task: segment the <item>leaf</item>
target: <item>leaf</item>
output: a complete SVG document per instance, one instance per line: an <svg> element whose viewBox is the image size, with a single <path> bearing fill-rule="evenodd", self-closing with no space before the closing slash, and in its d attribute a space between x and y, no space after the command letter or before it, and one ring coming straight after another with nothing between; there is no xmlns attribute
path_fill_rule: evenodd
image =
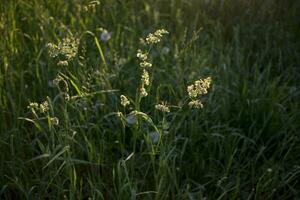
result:
<svg viewBox="0 0 300 200"><path fill-rule="evenodd" d="M53 157L43 168L44 169L48 166L54 161L59 158L60 154L61 155L68 150L69 150L69 146L65 146L62 150Z"/></svg>
<svg viewBox="0 0 300 200"><path fill-rule="evenodd" d="M25 162L26 163L32 162L39 159L50 157L50 154L46 153L41 155L40 155L33 158Z"/></svg>

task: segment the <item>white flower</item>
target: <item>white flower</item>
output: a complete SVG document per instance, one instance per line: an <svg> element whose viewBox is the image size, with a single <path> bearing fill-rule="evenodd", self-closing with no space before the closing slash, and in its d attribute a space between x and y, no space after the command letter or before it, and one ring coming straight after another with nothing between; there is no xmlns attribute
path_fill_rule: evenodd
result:
<svg viewBox="0 0 300 200"><path fill-rule="evenodd" d="M111 39L112 33L107 31L108 30L103 30L100 37L101 40L106 42L107 41Z"/></svg>
<svg viewBox="0 0 300 200"><path fill-rule="evenodd" d="M137 53L137 58L138 58L143 61L145 61L147 59L148 55L148 53L147 52L143 52L143 51L139 49Z"/></svg>
<svg viewBox="0 0 300 200"><path fill-rule="evenodd" d="M49 105L48 101L46 101L42 102L39 106L39 108L41 113L45 113L49 111Z"/></svg>
<svg viewBox="0 0 300 200"><path fill-rule="evenodd" d="M201 101L199 100L193 100L188 103L188 104L190 107L191 108L202 109L203 107L203 105Z"/></svg>
<svg viewBox="0 0 300 200"><path fill-rule="evenodd" d="M59 125L59 119L56 117L54 117L50 119L52 124L55 125Z"/></svg>
<svg viewBox="0 0 300 200"><path fill-rule="evenodd" d="M170 109L167 105L167 103L163 102L160 104L155 105L155 109L160 110L158 111L169 113L170 111Z"/></svg>
<svg viewBox="0 0 300 200"><path fill-rule="evenodd" d="M125 119L128 124L131 125L135 124L137 121L136 113L134 111L132 112L128 115L127 115Z"/></svg>
<svg viewBox="0 0 300 200"><path fill-rule="evenodd" d="M197 97L208 93L208 89L210 88L210 85L212 81L211 77L209 77L207 78L198 80L194 82L195 83L187 87L187 90L190 98L195 98Z"/></svg>
<svg viewBox="0 0 300 200"><path fill-rule="evenodd" d="M39 104L35 102L30 102L28 108L31 109L38 109L39 108Z"/></svg>
<svg viewBox="0 0 300 200"><path fill-rule="evenodd" d="M140 89L140 93L141 97L145 97L149 95L148 94L145 88L143 87L141 88Z"/></svg>
<svg viewBox="0 0 300 200"><path fill-rule="evenodd" d="M126 96L122 95L120 96L121 104L121 105L125 107L130 104L130 102L127 98Z"/></svg>
<svg viewBox="0 0 300 200"><path fill-rule="evenodd" d="M140 63L140 66L143 68L151 68L152 67L152 63L145 61L144 61Z"/></svg>
<svg viewBox="0 0 300 200"><path fill-rule="evenodd" d="M150 132L149 135L150 138L152 143L155 144L159 141L160 137L160 134L158 132L154 131L152 132Z"/></svg>
<svg viewBox="0 0 300 200"><path fill-rule="evenodd" d="M167 33L169 32L164 29L160 29L158 30L153 33L149 33L147 37L146 36L146 40L147 44L154 44L159 43L165 34L169 34Z"/></svg>
<svg viewBox="0 0 300 200"><path fill-rule="evenodd" d="M150 84L149 75L148 71L144 69L143 72L141 79L142 83L148 86Z"/></svg>
<svg viewBox="0 0 300 200"><path fill-rule="evenodd" d="M67 67L68 65L68 61L64 60L60 61L56 64L59 66L63 67Z"/></svg>

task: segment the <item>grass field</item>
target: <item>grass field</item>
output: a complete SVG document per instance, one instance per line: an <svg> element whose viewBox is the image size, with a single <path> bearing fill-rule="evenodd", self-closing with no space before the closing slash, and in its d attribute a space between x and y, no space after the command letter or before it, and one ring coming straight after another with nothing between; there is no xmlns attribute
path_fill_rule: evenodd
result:
<svg viewBox="0 0 300 200"><path fill-rule="evenodd" d="M78 0L1 0L0 11L0 199L10 200L23 199L154 199L158 200L169 199L211 200L232 199L278 199L283 200L300 199L300 2L295 0L105 0L98 1Z"/></svg>

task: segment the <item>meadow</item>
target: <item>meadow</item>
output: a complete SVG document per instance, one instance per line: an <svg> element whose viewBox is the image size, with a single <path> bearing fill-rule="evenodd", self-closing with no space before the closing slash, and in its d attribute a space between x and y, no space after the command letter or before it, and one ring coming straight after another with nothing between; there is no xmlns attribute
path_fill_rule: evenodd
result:
<svg viewBox="0 0 300 200"><path fill-rule="evenodd" d="M274 199L287 200L300 198L300 1L292 0L104 0L97 1L81 0L0 0L0 199L10 200L25 199L125 199L231 200Z"/></svg>

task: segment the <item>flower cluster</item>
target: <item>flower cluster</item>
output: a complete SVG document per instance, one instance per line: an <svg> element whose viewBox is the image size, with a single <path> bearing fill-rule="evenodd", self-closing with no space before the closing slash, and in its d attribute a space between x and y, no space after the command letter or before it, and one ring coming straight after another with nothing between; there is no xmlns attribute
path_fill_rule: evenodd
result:
<svg viewBox="0 0 300 200"><path fill-rule="evenodd" d="M207 94L210 87L212 81L211 77L206 77L208 78L198 80L196 81L191 85L187 87L187 91L189 96L191 100L188 105L193 108L203 108L203 106L202 102L198 99L197 98L201 97L203 95Z"/></svg>
<svg viewBox="0 0 300 200"><path fill-rule="evenodd" d="M139 91L140 89L140 95L141 97L145 97L148 95L147 90L145 87L150 85L150 78L148 70L152 67L152 64L148 58L149 51L144 51L140 49L137 52L137 57L140 61L140 64L139 64L143 71L141 77L141 85ZM161 41L162 37L169 32L163 29L159 29L153 33L150 33L146 38L146 42L148 45L153 44L155 44Z"/></svg>
<svg viewBox="0 0 300 200"><path fill-rule="evenodd" d="M130 104L130 102L126 96L122 95L120 96L121 104L124 108L125 107Z"/></svg>
<svg viewBox="0 0 300 200"><path fill-rule="evenodd" d="M52 82L55 87L59 87L60 82L64 80L62 76L58 75L56 77Z"/></svg>
<svg viewBox="0 0 300 200"><path fill-rule="evenodd" d="M88 11L92 12L95 12L96 11L96 7L100 5L100 1L92 1L87 4L88 5L83 6L83 10L86 12L90 12Z"/></svg>
<svg viewBox="0 0 300 200"><path fill-rule="evenodd" d="M160 104L155 105L155 109L159 110L160 111L165 113L169 113L170 112L170 108L167 106L166 102L163 102Z"/></svg>
<svg viewBox="0 0 300 200"><path fill-rule="evenodd" d="M45 113L49 111L49 105L48 101L46 101L42 102L41 104L39 104L35 102L30 102L28 108L33 110L37 110L41 113Z"/></svg>
<svg viewBox="0 0 300 200"><path fill-rule="evenodd" d="M142 84L147 85L145 86L149 86L150 82L150 80L148 71L144 69L141 77Z"/></svg>
<svg viewBox="0 0 300 200"><path fill-rule="evenodd" d="M67 37L62 40L62 42L59 42L57 45L52 43L48 43L47 46L50 57L56 58L59 60L57 64L60 66L68 66L69 62L73 60L76 56L78 52L78 50L79 40L74 38L75 37Z"/></svg>
<svg viewBox="0 0 300 200"><path fill-rule="evenodd" d="M192 108L202 109L203 107L203 105L201 101L199 100L193 100L189 102L188 105Z"/></svg>
<svg viewBox="0 0 300 200"><path fill-rule="evenodd" d="M107 31L108 30L104 29L103 30L100 36L101 41L104 41L105 42L111 39L112 35L112 33Z"/></svg>
<svg viewBox="0 0 300 200"><path fill-rule="evenodd" d="M58 124L59 126L59 119L56 117L52 117L54 118L50 118L50 120L52 124L57 126Z"/></svg>
<svg viewBox="0 0 300 200"><path fill-rule="evenodd" d="M144 86L143 85L140 89L140 93L141 97L145 97L149 95L148 94Z"/></svg>
<svg viewBox="0 0 300 200"><path fill-rule="evenodd" d="M62 76L58 74L54 80L52 81L53 85L53 86L57 87L60 91L67 92L69 91L69 87L67 82Z"/></svg>
<svg viewBox="0 0 300 200"><path fill-rule="evenodd" d="M163 36L164 35L170 33L164 29L160 29L154 32L155 33L150 33L146 38L147 45L148 44L155 44L160 42Z"/></svg>
<svg viewBox="0 0 300 200"><path fill-rule="evenodd" d="M57 126L59 125L59 119L56 117L51 117L50 118L49 113L48 111L50 110L48 101L47 100L39 104L35 102L31 102L29 103L28 108L31 109L31 112L38 117L38 114L35 112L37 111L42 114L44 114L48 115L50 122L52 125Z"/></svg>
<svg viewBox="0 0 300 200"><path fill-rule="evenodd" d="M139 49L137 52L137 58L141 60L142 61L143 61L147 60L148 56L148 53L147 52L143 52L143 51Z"/></svg>
<svg viewBox="0 0 300 200"><path fill-rule="evenodd" d="M191 98L196 98L198 96L203 95L208 93L208 90L210 86L211 82L211 77L209 77L205 79L201 79L196 81L192 85L188 86L187 90L190 97Z"/></svg>
<svg viewBox="0 0 300 200"><path fill-rule="evenodd" d="M143 72L141 76L141 82L140 93L141 97L145 97L149 95L148 94L145 87L146 86L150 85L150 81L149 72L148 73L147 68L151 68L152 67L152 63L151 65L150 61L146 61L148 60L148 52L145 52L139 49L137 52L137 57L140 61L140 67L143 68Z"/></svg>

